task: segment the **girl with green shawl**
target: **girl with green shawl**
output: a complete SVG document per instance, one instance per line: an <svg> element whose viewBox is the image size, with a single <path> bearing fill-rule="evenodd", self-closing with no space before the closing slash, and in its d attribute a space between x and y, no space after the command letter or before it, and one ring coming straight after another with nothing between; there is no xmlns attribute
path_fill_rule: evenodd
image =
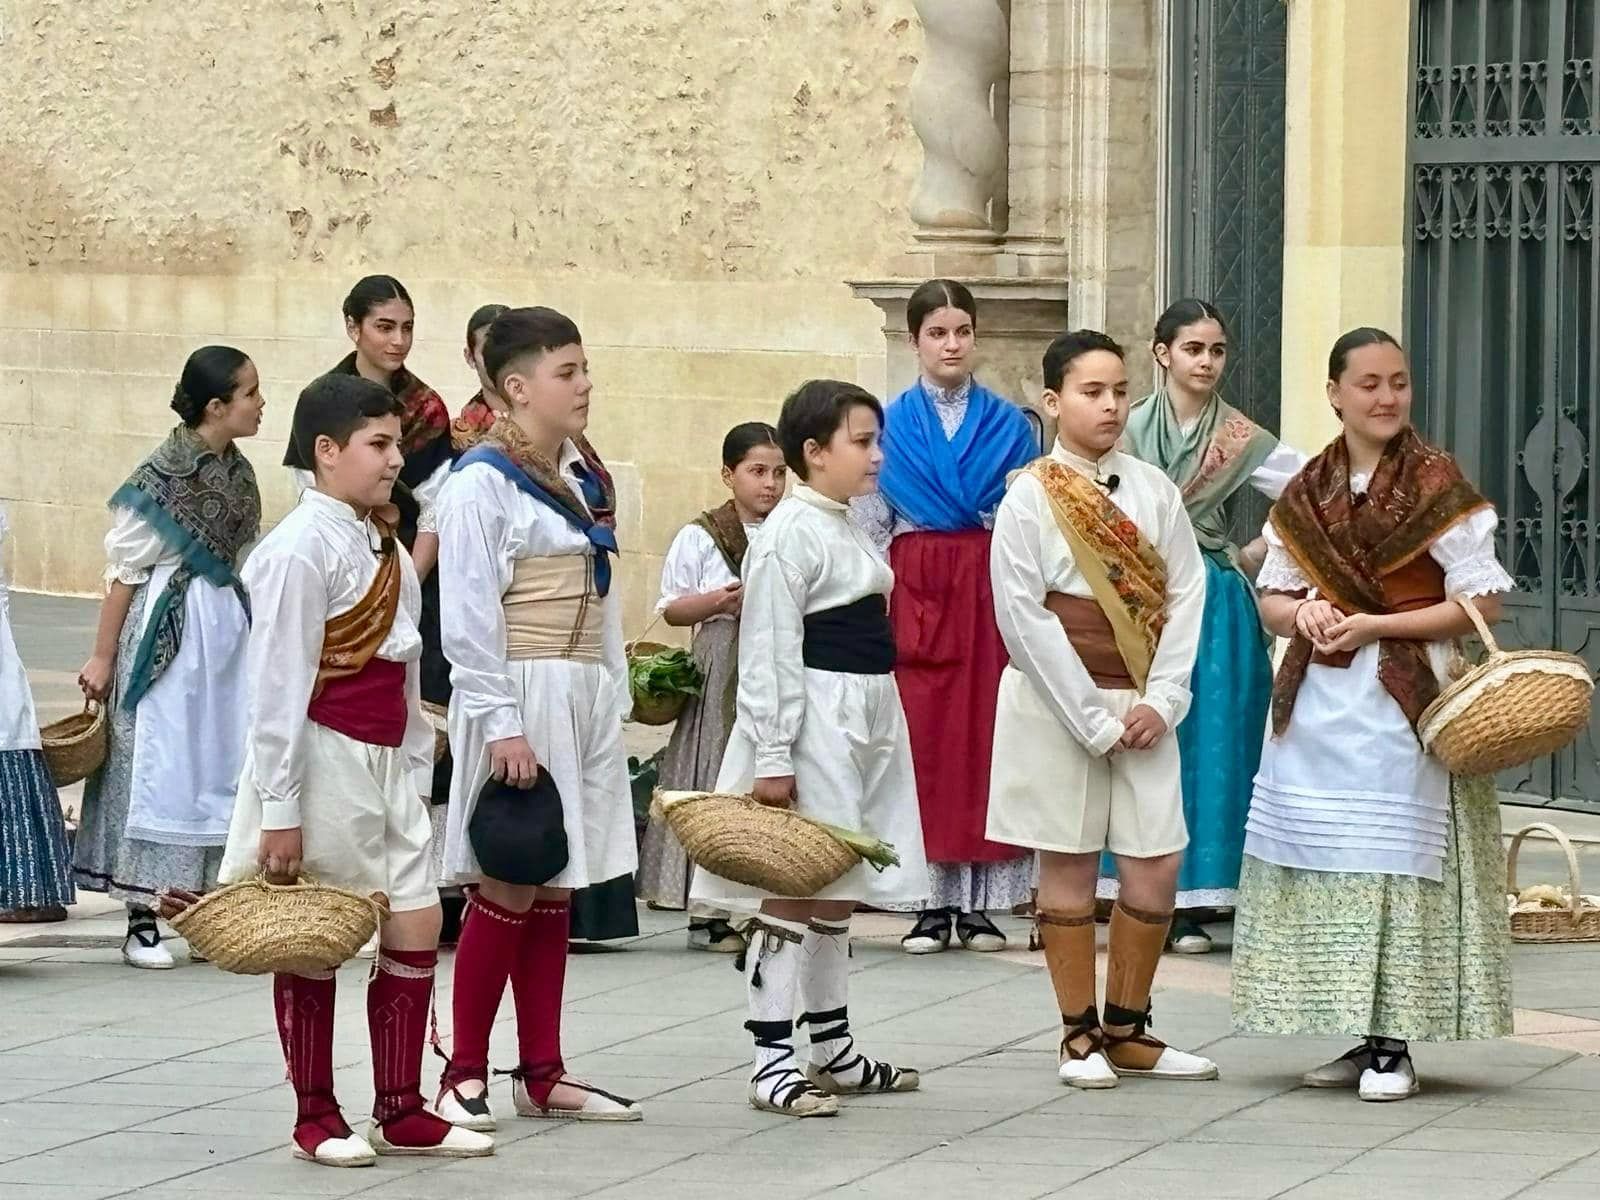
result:
<svg viewBox="0 0 1600 1200"><path fill-rule="evenodd" d="M1274 500L1307 459L1221 399L1216 389L1226 363L1227 333L1221 314L1205 300L1182 299L1169 306L1155 325L1152 351L1165 376L1165 385L1132 406L1123 447L1134 456L1161 468L1181 490L1206 564L1207 590L1200 644L1191 681L1193 705L1178 729L1184 810L1190 839L1178 881L1177 912L1171 935L1172 948L1185 953L1207 953L1212 942L1194 918L1194 910L1235 905L1252 783L1257 770L1271 689L1270 641L1260 622L1251 579L1259 568L1264 545L1236 546L1227 535L1227 502L1248 485ZM1116 896L1114 865L1107 859L1099 891L1102 897Z"/></svg>
<svg viewBox="0 0 1600 1200"><path fill-rule="evenodd" d="M255 474L234 440L257 433L264 408L257 369L245 354L228 346L207 346L189 356L171 402L181 421L111 497L112 525L106 538L107 582L92 653L80 672L79 685L88 699L106 704L109 744L106 763L86 782L73 871L78 888L107 893L126 904L129 916L122 956L130 967L162 969L175 965L155 922L156 899L163 890L205 891L216 883L245 746L245 664L249 619L248 597L235 571L245 549L259 533L261 509Z"/></svg>

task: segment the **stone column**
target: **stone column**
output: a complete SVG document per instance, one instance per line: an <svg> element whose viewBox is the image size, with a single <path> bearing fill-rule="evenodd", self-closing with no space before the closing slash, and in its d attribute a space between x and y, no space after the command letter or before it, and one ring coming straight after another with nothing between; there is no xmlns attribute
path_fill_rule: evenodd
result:
<svg viewBox="0 0 1600 1200"><path fill-rule="evenodd" d="M1067 275L1068 259L1065 232L1065 163L1067 158L1065 53L1070 7L1059 0L1011 0L1008 167L1008 219L1004 250L1016 274L1026 277L1061 277Z"/></svg>
<svg viewBox="0 0 1600 1200"><path fill-rule="evenodd" d="M925 49L910 84L909 116L924 150L924 165L909 204L917 248L928 254L949 251L983 254L997 248L1006 225L1007 106L1009 30L1006 0L914 0L924 29Z"/></svg>

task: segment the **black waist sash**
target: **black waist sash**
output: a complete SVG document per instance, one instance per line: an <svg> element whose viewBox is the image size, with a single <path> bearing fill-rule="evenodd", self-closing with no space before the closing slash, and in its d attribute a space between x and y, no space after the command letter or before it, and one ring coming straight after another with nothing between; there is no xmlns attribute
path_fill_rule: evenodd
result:
<svg viewBox="0 0 1600 1200"><path fill-rule="evenodd" d="M891 673L895 662L895 645L884 594L872 594L848 605L808 614L804 618L803 662L807 668L840 673L878 675Z"/></svg>

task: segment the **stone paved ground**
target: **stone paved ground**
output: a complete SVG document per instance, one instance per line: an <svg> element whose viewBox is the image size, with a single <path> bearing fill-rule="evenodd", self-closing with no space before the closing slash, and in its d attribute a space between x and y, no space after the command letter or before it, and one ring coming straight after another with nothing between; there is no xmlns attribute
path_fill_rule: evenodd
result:
<svg viewBox="0 0 1600 1200"><path fill-rule="evenodd" d="M755 1113L745 1104L741 984L724 959L684 952L675 917L643 913L644 935L621 950L571 960L566 1041L572 1067L600 1083L645 1099L645 1123L614 1128L507 1120L494 1159L450 1164L388 1159L367 1171L331 1171L292 1161L284 1148L292 1102L272 1030L266 984L186 963L170 973L132 972L117 961L118 913L88 899L67 925L6 931L0 949L0 1198L7 1200L191 1200L199 1196L402 1199L573 1197L668 1200L734 1193L775 1200L814 1196L1012 1198L1258 1197L1591 1200L1600 1195L1600 1057L1600 982L1600 945L1517 948L1518 1038L1419 1050L1426 1091L1406 1104L1362 1105L1351 1094L1297 1091L1297 1072L1346 1048L1339 1044L1230 1038L1226 954L1166 961L1156 1003L1161 1034L1217 1058L1223 1080L1208 1084L1129 1083L1112 1092L1072 1093L1054 1081L1056 1025L1041 960L1022 951L909 960L893 947L903 921L863 917L852 988L858 1031L871 1051L926 1069L923 1093L852 1101L838 1120L800 1123ZM72 675L88 639L93 610L81 602L14 597L17 632L47 718L70 710ZM345 969L337 1048L339 1091L352 1117L371 1102L358 964ZM513 1044L509 1004L496 1030L496 1060L508 1061ZM1528 877L1542 877L1551 860L1536 854ZM496 1107L509 1110L509 1092L496 1084ZM440 987L448 999L448 956Z"/></svg>

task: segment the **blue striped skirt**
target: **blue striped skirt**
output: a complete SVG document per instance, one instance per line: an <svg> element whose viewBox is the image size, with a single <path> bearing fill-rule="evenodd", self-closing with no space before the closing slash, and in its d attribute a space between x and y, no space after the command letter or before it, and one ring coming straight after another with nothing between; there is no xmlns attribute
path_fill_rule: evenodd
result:
<svg viewBox="0 0 1600 1200"><path fill-rule="evenodd" d="M49 774L41 750L0 751L0 910L30 909L69 905L76 900L70 873L70 851L56 788Z"/></svg>

